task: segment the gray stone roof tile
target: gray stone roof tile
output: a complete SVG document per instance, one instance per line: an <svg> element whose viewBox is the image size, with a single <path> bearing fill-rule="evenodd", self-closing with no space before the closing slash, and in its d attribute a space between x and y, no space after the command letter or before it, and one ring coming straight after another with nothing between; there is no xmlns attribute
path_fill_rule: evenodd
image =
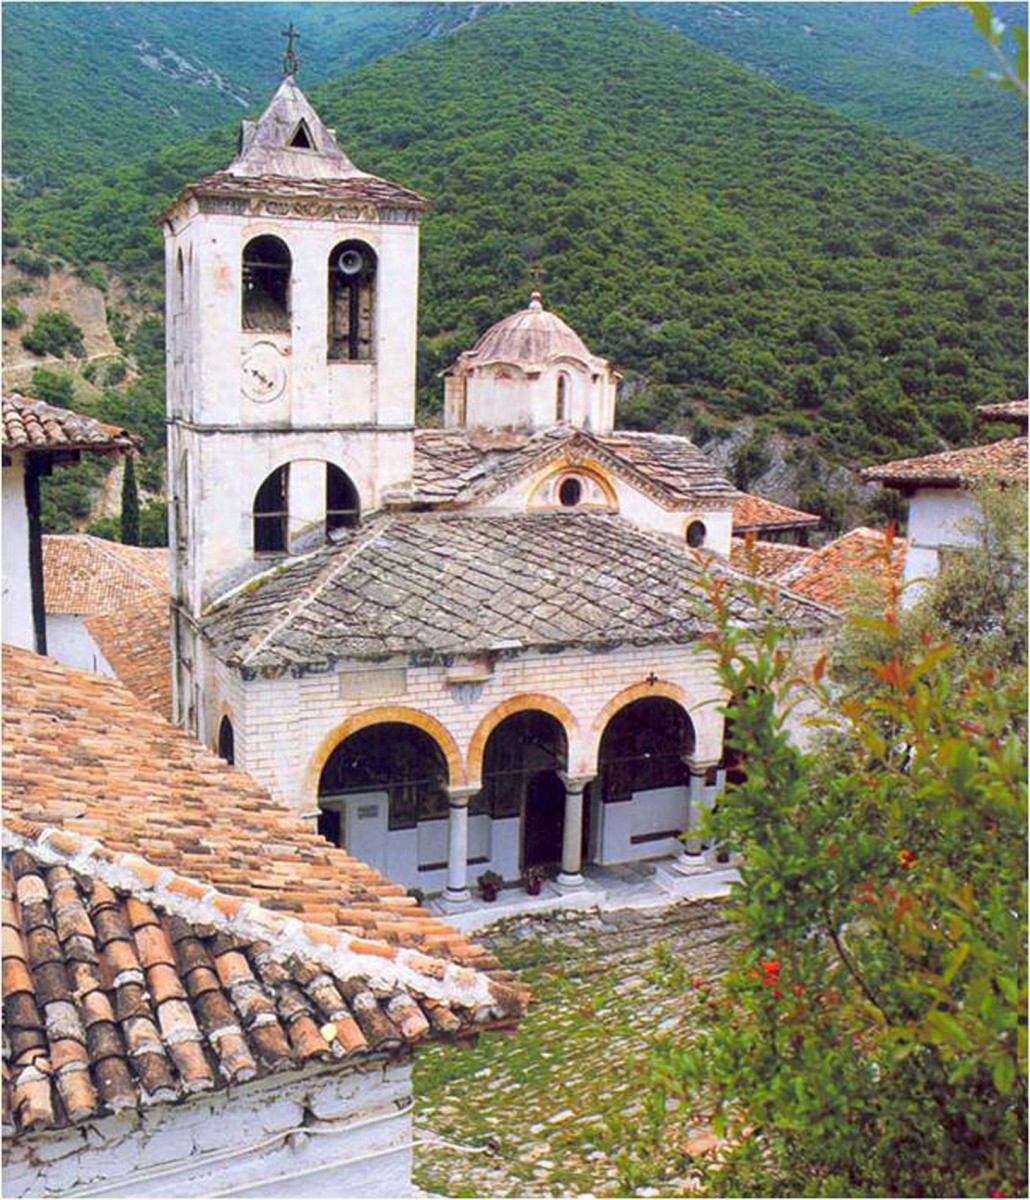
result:
<svg viewBox="0 0 1030 1200"><path fill-rule="evenodd" d="M641 531L617 516L598 514L480 514L468 512L385 515L373 519L341 545L327 547L251 584L212 609L204 623L220 658L248 672L273 673L347 659L371 659L402 655L424 660L482 652L506 643L531 648L574 646L601 648L625 644L685 643L696 640L710 627L702 578L705 560L676 541ZM832 618L819 605L787 595L790 619L801 629L822 630ZM742 586L735 591L734 606L741 621L759 617ZM708 555L712 571L725 571L728 566Z"/></svg>

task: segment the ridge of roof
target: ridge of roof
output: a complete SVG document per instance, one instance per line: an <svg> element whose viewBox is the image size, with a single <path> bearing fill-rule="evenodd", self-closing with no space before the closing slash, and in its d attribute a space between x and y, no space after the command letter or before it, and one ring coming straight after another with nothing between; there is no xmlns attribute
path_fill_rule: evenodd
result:
<svg viewBox="0 0 1030 1200"><path fill-rule="evenodd" d="M733 527L735 532L745 533L753 531L812 527L818 525L822 519L819 515L792 508L774 501L744 492L734 509Z"/></svg>
<svg viewBox="0 0 1030 1200"><path fill-rule="evenodd" d="M1030 401L1023 399L1005 402L985 404L977 406L976 412L982 419L1009 422L1026 426L1030 420Z"/></svg>
<svg viewBox="0 0 1030 1200"><path fill-rule="evenodd" d="M185 877L168 868L161 868L139 855L110 851L102 841L52 826L5 816L3 826L9 847L27 850L44 865L60 866L124 892L191 923L211 925L224 933L254 941L268 942L273 956L283 959L295 954L316 961L340 979L359 978L374 990L401 989L434 1001L456 1004L477 1012L482 1020L501 1020L524 1012L527 989L492 979L482 971L406 947L392 946L382 941L354 937L342 930L281 915L250 900L227 895L210 885Z"/></svg>
<svg viewBox="0 0 1030 1200"><path fill-rule="evenodd" d="M281 610L277 620L268 627L257 631L232 661L244 665L269 641L317 598L327 585L358 556L367 544L389 528L392 519L389 514L379 513L372 516L351 540L344 543L345 551L333 556L331 546L320 546L315 550L286 564L287 569L304 560L311 561L322 555L327 558L326 566L294 601ZM240 593L252 590L257 580L274 577L281 572L277 570L266 576L257 577L212 605L205 616L214 616L223 603L234 598Z"/></svg>

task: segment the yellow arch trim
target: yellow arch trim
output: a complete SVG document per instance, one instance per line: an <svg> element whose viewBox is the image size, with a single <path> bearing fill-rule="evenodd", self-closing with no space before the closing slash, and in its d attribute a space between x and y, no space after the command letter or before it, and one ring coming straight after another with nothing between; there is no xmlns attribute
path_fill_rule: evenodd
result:
<svg viewBox="0 0 1030 1200"><path fill-rule="evenodd" d="M453 736L438 720L414 708L393 705L375 707L350 716L323 737L310 762L306 773L304 795L317 805L318 788L322 770L334 750L349 737L367 727L382 723L400 723L414 726L427 734L437 743L447 762L449 786L455 787L465 785L465 773L461 754Z"/></svg>
<svg viewBox="0 0 1030 1200"><path fill-rule="evenodd" d="M538 500L539 494L551 480L560 475L571 473L579 473L593 480L601 489L611 510L616 513L619 508L617 492L608 477L608 473L602 465L591 459L572 456L555 464L549 464L548 469L538 477L533 486L529 502L531 507L551 507Z"/></svg>
<svg viewBox="0 0 1030 1200"><path fill-rule="evenodd" d="M650 698L665 698L678 703L689 717L690 710L685 691L677 685L663 680L658 680L653 683L645 681L627 687L608 702L595 719L592 728L595 734L602 735L609 722L621 709L639 699Z"/></svg>
<svg viewBox="0 0 1030 1200"><path fill-rule="evenodd" d="M495 728L508 717L522 711L537 710L552 715L562 726L566 735L570 757L579 723L569 709L559 701L545 694L525 693L510 698L500 703L482 718L471 738L467 754L467 776L470 786L481 782L483 762L487 740Z"/></svg>

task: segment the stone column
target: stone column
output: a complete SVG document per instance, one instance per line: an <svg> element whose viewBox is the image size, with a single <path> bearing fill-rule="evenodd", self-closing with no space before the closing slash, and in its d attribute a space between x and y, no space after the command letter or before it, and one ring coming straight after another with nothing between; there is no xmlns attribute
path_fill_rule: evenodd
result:
<svg viewBox="0 0 1030 1200"><path fill-rule="evenodd" d="M446 910L453 911L468 907L471 903L471 895L467 885L468 827L468 811L469 801L480 788L449 788L448 862L447 871L447 883L441 902Z"/></svg>
<svg viewBox="0 0 1030 1200"><path fill-rule="evenodd" d="M673 864L678 871L687 874L708 870L708 865L704 857L700 835L703 818L707 808L705 801L705 783L707 771L716 764L698 763L687 759L685 763L688 773L688 807L684 848Z"/></svg>
<svg viewBox="0 0 1030 1200"><path fill-rule="evenodd" d="M556 879L556 886L561 890L575 890L584 886L585 881L581 873L582 845L583 793L590 779L562 776L566 791L564 813L561 871Z"/></svg>

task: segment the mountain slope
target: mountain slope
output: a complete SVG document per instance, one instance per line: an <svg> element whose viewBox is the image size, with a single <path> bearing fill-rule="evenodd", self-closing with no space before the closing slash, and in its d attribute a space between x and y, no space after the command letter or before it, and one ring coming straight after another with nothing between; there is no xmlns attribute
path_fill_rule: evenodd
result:
<svg viewBox="0 0 1030 1200"><path fill-rule="evenodd" d="M1027 149L1025 105L986 76L998 66L985 42L974 32L969 13L957 5L943 5L914 15L904 3L750 3L724 4L644 3L639 11L781 84L857 119L862 119L946 153L969 156L979 167L1025 178ZM991 11L1008 25L1026 22L1026 5L995 3ZM983 78L970 77L974 67L985 72Z"/></svg>
<svg viewBox="0 0 1030 1200"><path fill-rule="evenodd" d="M425 225L421 304L423 396L439 400L436 371L490 322L526 302L534 263L543 270L545 299L632 377L623 419L662 429L756 416L848 462L920 452L968 435L975 403L1011 398L1025 387L1025 189L832 114L621 8L515 6L485 16L445 39L417 46L312 92L312 99L360 166L421 190L435 203ZM180 147L103 177L78 180L63 192L16 205L14 229L77 263L95 260L159 281L159 235L150 220L181 182L231 158L233 133L225 130L202 145Z"/></svg>
<svg viewBox="0 0 1030 1200"><path fill-rule="evenodd" d="M301 31L302 78L306 88L385 55L451 31L497 6L489 4L387 3L272 4L191 3L25 3L5 5L2 15L5 119L4 172L32 192L75 174L138 158L158 147L205 133L261 103L275 78L283 44L281 32L292 19ZM1026 160L1025 123L1017 100L987 81L968 78L970 67L993 65L965 12L945 7L914 15L901 3L648 4L638 6L641 12L795 91L945 152L966 155L982 167L1022 177ZM994 10L1007 20L1026 19L1024 6L997 3Z"/></svg>
<svg viewBox="0 0 1030 1200"><path fill-rule="evenodd" d="M330 78L417 41L429 39L463 24L476 10L472 4L293 4L21 3L3 7L4 128L4 175L22 179L29 191L57 183L72 174L138 158L153 149L210 131L263 103L285 45L281 32L292 19L301 28L300 51L305 82Z"/></svg>

